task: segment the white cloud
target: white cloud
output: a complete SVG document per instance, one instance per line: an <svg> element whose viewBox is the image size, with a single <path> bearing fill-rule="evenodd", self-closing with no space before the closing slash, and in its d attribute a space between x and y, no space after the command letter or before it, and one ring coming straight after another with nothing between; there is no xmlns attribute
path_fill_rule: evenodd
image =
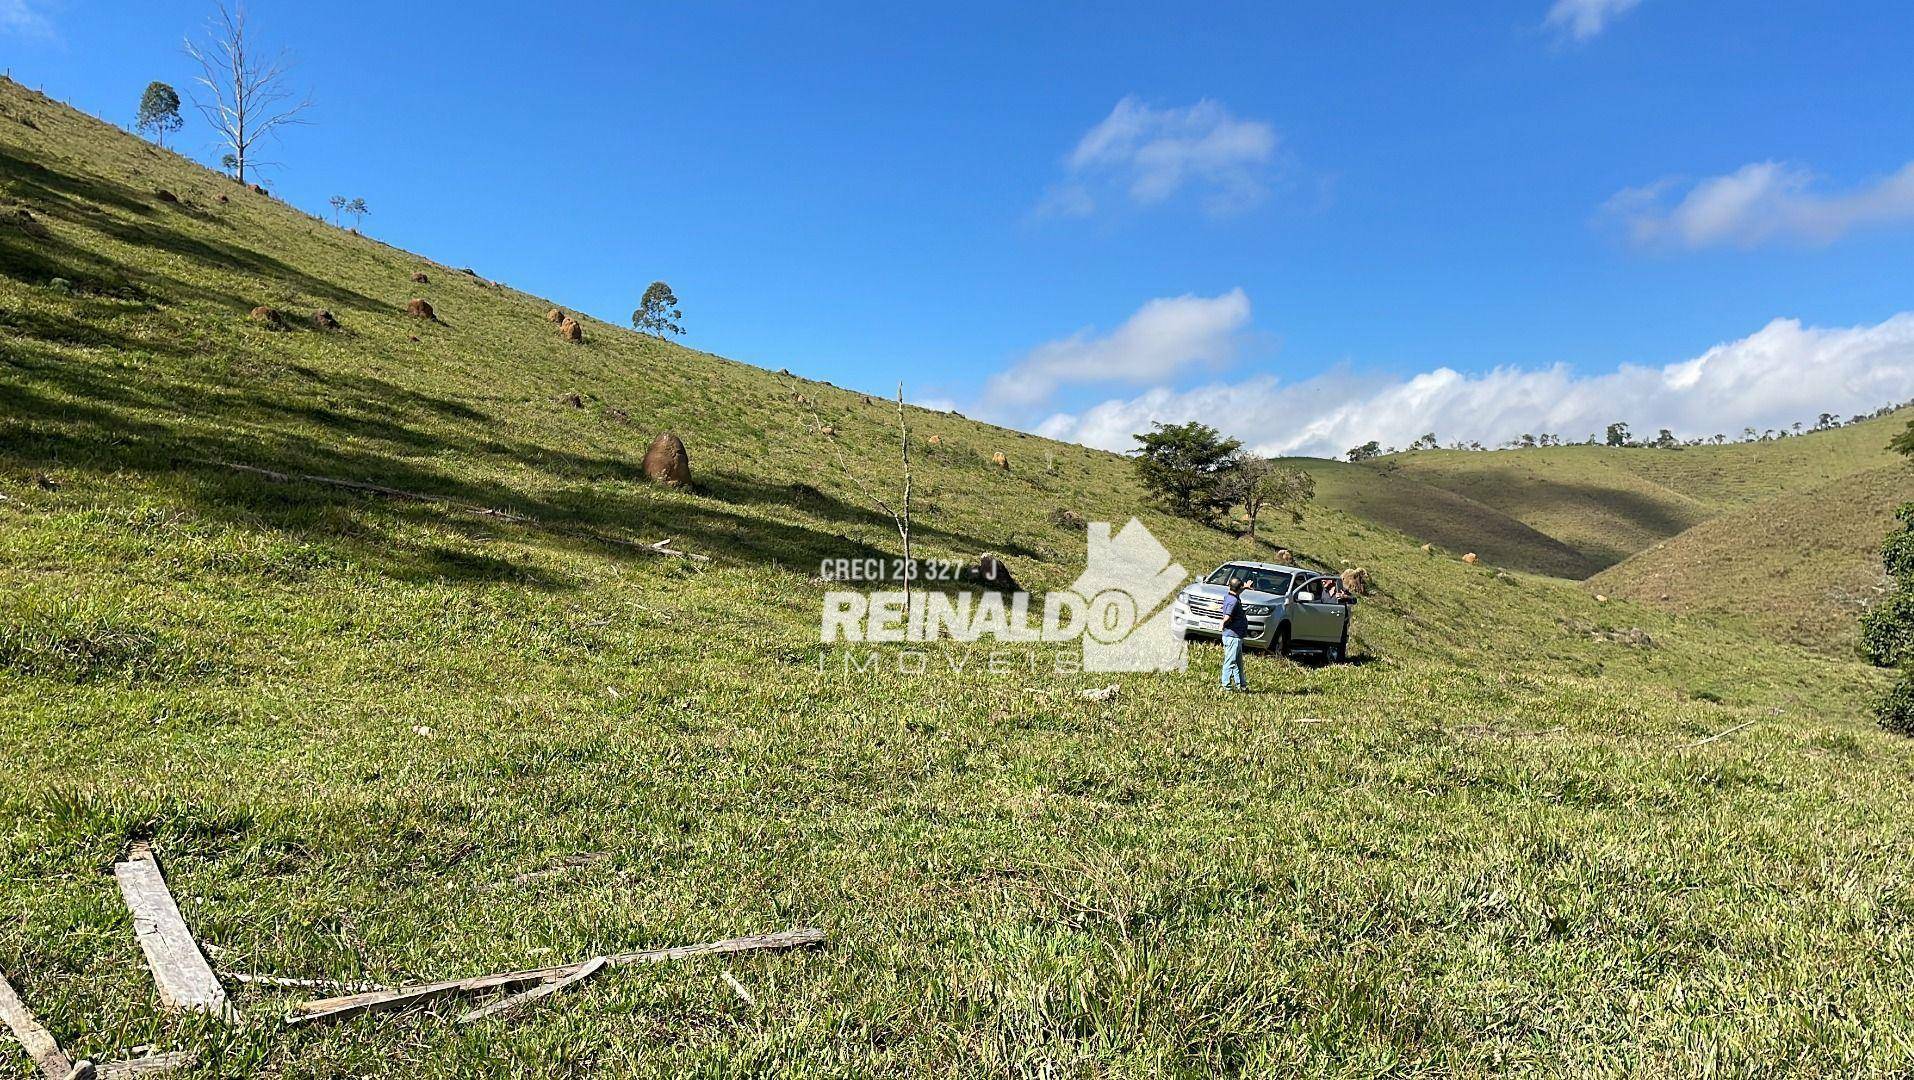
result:
<svg viewBox="0 0 1914 1080"><path fill-rule="evenodd" d="M1606 211L1624 224L1632 240L1640 245L1697 248L1727 245L1749 248L1775 240L1827 245L1855 228L1914 224L1914 161L1885 178L1840 194L1821 194L1810 190L1815 175L1803 168L1771 161L1748 164L1733 173L1701 180L1671 203L1679 184L1666 180L1645 187L1626 189L1607 201Z"/></svg>
<svg viewBox="0 0 1914 1080"><path fill-rule="evenodd" d="M1079 414L1057 414L1038 427L1039 434L1119 451L1133 449L1133 435L1155 421L1203 420L1264 453L1333 456L1371 439L1399 447L1432 430L1445 444L1456 439L1496 445L1522 433L1554 433L1576 442L1620 419L1641 436L1666 426L1681 436L1737 435L1744 427L1779 428L1825 411L1850 415L1914 397L1914 312L1903 312L1876 325L1847 328L1806 328L1796 319L1777 319L1748 337L1716 346L1696 358L1657 367L1630 365L1599 375L1578 375L1563 365L1534 369L1507 367L1472 376L1443 367L1404 379L1364 378L1339 369L1292 385L1268 376L1183 390L1157 387L1131 399L1106 401Z"/></svg>
<svg viewBox="0 0 1914 1080"><path fill-rule="evenodd" d="M53 24L47 12L29 0L0 0L0 33L9 34L28 39L51 39L56 36Z"/></svg>
<svg viewBox="0 0 1914 1080"><path fill-rule="evenodd" d="M1035 347L1011 368L991 378L986 389L986 403L993 407L1027 407L1041 404L1065 384L1110 383L1141 385L1171 378L1193 366L1226 362L1235 352L1240 334L1251 318L1250 300L1240 287L1212 298L1189 295L1151 299L1113 331L1099 337L1089 328Z"/></svg>
<svg viewBox="0 0 1914 1080"><path fill-rule="evenodd" d="M1637 6L1641 0L1556 0L1547 14L1544 25L1567 38L1580 42L1589 40L1599 35L1612 20Z"/></svg>
<svg viewBox="0 0 1914 1080"><path fill-rule="evenodd" d="M1065 160L1066 177L1049 191L1037 210L1045 215L1085 217L1116 201L1148 206L1164 203L1186 189L1197 193L1206 212L1220 216L1247 209L1265 197L1278 146L1276 130L1267 122L1237 118L1217 102L1205 99L1185 108L1155 108L1131 96L1119 101L1108 116L1085 134Z"/></svg>

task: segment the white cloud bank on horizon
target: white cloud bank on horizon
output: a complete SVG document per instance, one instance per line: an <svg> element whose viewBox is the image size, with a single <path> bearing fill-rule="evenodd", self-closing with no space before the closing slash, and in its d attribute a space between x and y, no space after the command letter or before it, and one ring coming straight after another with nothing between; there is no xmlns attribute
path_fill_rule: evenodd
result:
<svg viewBox="0 0 1914 1080"><path fill-rule="evenodd" d="M1251 450L1272 455L1336 456L1371 439L1400 447L1433 430L1444 445L1456 439L1499 445L1522 433L1557 433L1566 441L1580 441L1617 420L1628 422L1638 437L1666 426L1680 436L1738 435L1745 427L1780 428L1827 411L1846 416L1914 398L1914 312L1902 312L1876 325L1845 328L1805 327L1796 319L1777 318L1751 336L1719 345L1692 359L1657 367L1626 364L1606 374L1578 375L1564 365L1535 369L1505 367L1470 376L1445 367L1404 378L1364 378L1339 369L1293 384L1268 376L1179 390L1159 386L1131 399L1112 399L1076 414L1057 414L1036 428L1037 434L1121 452L1135 448L1133 435L1155 422L1200 420L1241 439Z"/></svg>
<svg viewBox="0 0 1914 1080"><path fill-rule="evenodd" d="M1605 211L1623 223L1633 243L1694 249L1716 246L1751 248L1773 240L1827 245L1850 231L1868 226L1914 224L1914 161L1888 176L1844 193L1823 194L1810 190L1815 175L1803 167L1770 161L1751 163L1730 174L1708 178L1692 185L1677 201L1669 201L1680 184L1667 180L1621 191L1605 203Z"/></svg>
<svg viewBox="0 0 1914 1080"><path fill-rule="evenodd" d="M992 377L985 388L985 403L992 408L1039 406L1064 384L1113 383L1136 386L1170 379L1194 366L1223 364L1235 354L1240 336L1251 320L1251 304L1241 287L1210 299L1192 294L1149 300L1112 332L1098 337L1089 328L1035 347L1009 369Z"/></svg>
<svg viewBox="0 0 1914 1080"><path fill-rule="evenodd" d="M1587 41L1599 35L1613 19L1637 6L1641 0L1556 0L1545 17L1544 26L1578 42Z"/></svg>
<svg viewBox="0 0 1914 1080"><path fill-rule="evenodd" d="M1127 201L1142 206L1162 204L1185 189L1198 193L1204 211L1220 217L1252 207L1267 195L1269 174L1275 161L1278 139L1272 124L1236 117L1220 104L1207 98L1185 108L1156 108L1130 95L1120 100L1108 116L1089 130L1065 159L1066 178L1051 188L1037 209L1039 216L1088 217L1113 202Z"/></svg>

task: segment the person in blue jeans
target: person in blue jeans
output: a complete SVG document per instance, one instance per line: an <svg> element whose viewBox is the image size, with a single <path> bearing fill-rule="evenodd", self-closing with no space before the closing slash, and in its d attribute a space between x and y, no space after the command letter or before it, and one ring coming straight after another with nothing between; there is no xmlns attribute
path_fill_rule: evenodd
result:
<svg viewBox="0 0 1914 1080"><path fill-rule="evenodd" d="M1224 652L1221 673L1221 687L1227 691L1247 691L1247 683L1242 662L1243 637L1248 633L1248 621L1242 609L1241 594L1246 585L1245 580L1239 578L1230 580L1228 595L1223 599L1222 642Z"/></svg>

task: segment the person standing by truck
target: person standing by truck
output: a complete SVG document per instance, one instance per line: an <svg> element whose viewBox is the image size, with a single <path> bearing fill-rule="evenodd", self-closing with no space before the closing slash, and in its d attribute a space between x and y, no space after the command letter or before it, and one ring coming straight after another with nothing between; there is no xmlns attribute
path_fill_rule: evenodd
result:
<svg viewBox="0 0 1914 1080"><path fill-rule="evenodd" d="M1228 587L1228 595L1222 600L1222 624L1221 637L1224 652L1221 673L1221 688L1226 691L1246 692L1248 688L1242 661L1243 640L1248 631L1247 617L1242 607L1241 595L1246 585L1244 578L1231 578Z"/></svg>

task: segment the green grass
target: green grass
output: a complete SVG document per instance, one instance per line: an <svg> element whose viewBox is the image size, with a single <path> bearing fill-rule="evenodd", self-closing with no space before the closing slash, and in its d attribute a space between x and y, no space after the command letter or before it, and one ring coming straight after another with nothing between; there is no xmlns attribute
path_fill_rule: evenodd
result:
<svg viewBox="0 0 1914 1080"><path fill-rule="evenodd" d="M1216 650L1198 647L1188 675L1126 677L1107 703L1073 694L1108 678L1051 675L1045 649L939 646L925 675L845 670L843 651L819 646L820 558L895 552L895 534L864 492L892 475L895 406L587 322L584 346L559 342L538 299L339 231L3 82L0 86L0 791L0 966L70 1049L101 1057L135 1044L204 1047L203 1075L477 1074L806 1075L1849 1075L1911 1068L1914 751L1864 716L1878 672L1755 634L1744 617L1657 610L1490 558L1474 567L1366 514L1343 469L1323 469L1323 504L1269 537L1323 566L1365 565L1379 588L1356 611L1357 662L1323 669L1255 657L1251 697L1215 694ZM516 1019L455 1029L447 1009L287 1031L272 992L239 992L250 1025L228 1030L160 1013L107 867L134 838L155 840L186 916L226 969L392 981L453 976L807 924L830 931L824 950L611 972ZM1144 520L1192 571L1258 549L1148 510L1123 459L912 409L919 448L924 553L968 558L992 549L1037 588L1066 585L1081 569L1083 535L1048 522L1050 510ZM220 460L386 484L535 518L519 521L237 473ZM637 463L659 430L685 436L700 483L691 493L646 485ZM255 305L338 314L343 333L270 329L245 317ZM628 544L668 536L712 563L650 559ZM517 876L590 852L601 861L519 884ZM1508 523L1509 551L1560 552ZM405 318L411 296L432 300L443 324ZM721 965L752 989L749 1007L717 978Z"/></svg>

